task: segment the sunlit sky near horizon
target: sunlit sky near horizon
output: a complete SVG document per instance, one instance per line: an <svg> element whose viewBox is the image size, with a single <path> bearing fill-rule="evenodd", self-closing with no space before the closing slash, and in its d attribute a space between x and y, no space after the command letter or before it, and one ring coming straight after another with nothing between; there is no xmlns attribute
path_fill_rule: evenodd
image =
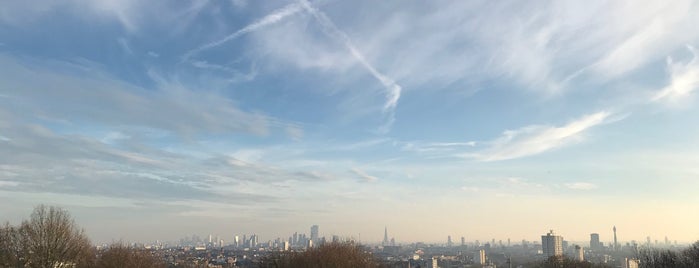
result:
<svg viewBox="0 0 699 268"><path fill-rule="evenodd" d="M320 224L321 235L360 236L363 241L381 241L385 225L397 241L446 242L446 238L536 240L552 228L569 240L588 241L590 233L599 232L604 243L611 240L611 227L616 224L621 241L653 239L687 241L699 240L699 91L699 2L693 1L267 1L163 1L9 0L0 5L0 221L20 222L37 203L66 207L95 242L173 240L190 234L217 235L228 241L235 235L258 233L263 242Z"/></svg>

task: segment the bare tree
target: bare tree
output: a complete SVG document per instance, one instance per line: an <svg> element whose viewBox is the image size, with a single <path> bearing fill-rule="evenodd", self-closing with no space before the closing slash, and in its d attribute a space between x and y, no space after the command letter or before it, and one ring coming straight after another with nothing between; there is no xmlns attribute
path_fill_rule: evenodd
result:
<svg viewBox="0 0 699 268"><path fill-rule="evenodd" d="M311 248L303 252L272 256L262 261L259 267L272 267L276 268L295 267L336 267L340 268L347 267L379 267L379 265L371 254L360 246L352 243L329 243L316 248Z"/></svg>
<svg viewBox="0 0 699 268"><path fill-rule="evenodd" d="M0 228L0 267L24 267L26 263L26 256L28 252L23 234L26 234L19 229L22 227L15 227L8 224L10 223L5 223L5 225Z"/></svg>
<svg viewBox="0 0 699 268"><path fill-rule="evenodd" d="M101 268L152 268L165 267L165 265L161 258L154 254L149 250L132 248L127 246L122 243L118 243L112 245L108 248L100 253L98 258L96 267Z"/></svg>
<svg viewBox="0 0 699 268"><path fill-rule="evenodd" d="M90 242L83 230L79 229L68 212L56 207L48 207L44 205L36 206L29 220L24 221L18 229L20 238L19 247L15 246L15 248L20 248L24 258L25 267L50 268L77 267L89 267L94 257L94 253Z"/></svg>

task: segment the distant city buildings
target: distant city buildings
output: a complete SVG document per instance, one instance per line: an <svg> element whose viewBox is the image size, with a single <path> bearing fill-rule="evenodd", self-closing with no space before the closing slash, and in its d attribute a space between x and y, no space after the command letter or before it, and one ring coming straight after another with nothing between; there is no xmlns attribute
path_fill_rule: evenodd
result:
<svg viewBox="0 0 699 268"><path fill-rule="evenodd" d="M595 250L599 250L603 247L602 246L600 243L599 234L597 233L594 233L590 234L590 249Z"/></svg>
<svg viewBox="0 0 699 268"><path fill-rule="evenodd" d="M617 239L616 226L613 226L613 237L614 241L613 248L615 251L619 250L619 245Z"/></svg>
<svg viewBox="0 0 699 268"><path fill-rule="evenodd" d="M506 239L489 239L482 242L478 240L466 241L465 237L461 236L460 247L450 234L443 241L437 237L431 242L415 242L397 246L394 238L390 237L385 226L383 239L380 244L374 237L373 243L363 244L354 237L343 237L336 235L320 237L318 225L312 225L309 233L293 233L284 238L268 239L262 240L256 233L231 236L227 246L219 236L210 234L201 237L194 235L181 239L178 244L168 245L158 241L154 244L140 245L132 245L152 250L162 250L169 263L207 263L213 267L217 265L236 263L236 267L254 267L267 256L275 254L290 254L285 252L301 252L322 246L327 243L358 243L362 249L376 257L381 263L393 265L388 267L431 267L435 265L442 267L509 267L516 267L520 264L539 262L543 264L542 256L546 258L566 256L569 260L582 261L614 267L624 267L635 268L640 266L638 253L642 246L665 248L672 250L676 247L669 238L665 238L665 245L661 239L654 245L649 244L652 240L650 236L638 243L634 240L627 241L611 240L603 244L598 233L590 233L590 245L570 242L571 246L567 246L568 242L552 230L541 237L541 243L534 241Z"/></svg>
<svg viewBox="0 0 699 268"><path fill-rule="evenodd" d="M579 246L580 245L575 245L575 260L580 261L584 261L584 252L583 247Z"/></svg>
<svg viewBox="0 0 699 268"><path fill-rule="evenodd" d="M319 226L317 225L312 225L310 229L310 239L313 243L318 244L319 240Z"/></svg>
<svg viewBox="0 0 699 268"><path fill-rule="evenodd" d="M475 264L484 265L486 262L486 254L484 249L481 249L474 252L474 257L473 255L474 262Z"/></svg>
<svg viewBox="0 0 699 268"><path fill-rule="evenodd" d="M387 227L385 227L384 233L384 237L382 243L383 246L388 246L389 244L388 234L387 231Z"/></svg>
<svg viewBox="0 0 699 268"><path fill-rule="evenodd" d="M639 262L637 259L629 258L624 258L623 260L622 258L621 267L624 268L639 268Z"/></svg>
<svg viewBox="0 0 699 268"><path fill-rule="evenodd" d="M551 231L545 235L542 235L542 247L543 255L548 258L554 256L563 256L563 240L562 236L556 235L553 230L549 230Z"/></svg>

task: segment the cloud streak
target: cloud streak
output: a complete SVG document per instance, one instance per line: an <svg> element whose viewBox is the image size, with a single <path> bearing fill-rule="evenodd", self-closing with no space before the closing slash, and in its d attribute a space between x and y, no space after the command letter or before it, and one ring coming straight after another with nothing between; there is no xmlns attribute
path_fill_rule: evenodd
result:
<svg viewBox="0 0 699 268"><path fill-rule="evenodd" d="M364 181L369 182L375 182L379 180L378 177L372 176L368 174L364 171L358 168L352 168L351 171L353 173L358 176L358 177Z"/></svg>
<svg viewBox="0 0 699 268"><path fill-rule="evenodd" d="M156 88L152 90L141 88L111 77L94 66L87 64L77 66L73 63L63 62L41 61L30 64L16 62L14 58L0 55L0 77L5 85L0 89L0 93L10 96L14 101L8 101L6 107L12 106L25 117L37 117L52 121L68 123L90 122L100 125L118 125L124 128L148 128L183 137L194 137L202 133L249 133L257 135L268 135L270 126L287 126L284 122L261 114L246 112L236 107L232 101L214 92L192 89L175 79L161 76L155 72L149 73L156 84ZM60 68L63 72L56 72L51 68ZM42 77L42 79L28 79L31 77ZM79 111L74 108L81 107Z"/></svg>
<svg viewBox="0 0 699 268"><path fill-rule="evenodd" d="M491 147L479 153L467 155L466 156L482 161L498 161L519 158L539 154L581 141L585 133L592 127L608 122L611 115L609 112L597 112L597 113L586 115L563 126L529 126L514 130L505 131L501 137L491 142Z"/></svg>
<svg viewBox="0 0 699 268"><path fill-rule="evenodd" d="M564 184L565 187L569 189L576 190L593 190L598 188L599 187L595 184L586 182L575 182L573 183L568 183Z"/></svg>
<svg viewBox="0 0 699 268"><path fill-rule="evenodd" d="M696 48L690 46L686 46L692 55L692 59L685 64L678 62L674 62L671 57L667 57L667 67L670 77L670 83L653 96L651 100L656 101L677 102L690 95L699 88L699 62Z"/></svg>
<svg viewBox="0 0 699 268"><path fill-rule="evenodd" d="M205 44L184 54L183 61L187 61L196 54L209 49L220 46L227 42L228 42L248 33L252 32L269 25L274 24L282 20L303 10L299 4L290 4L277 10L254 22L246 26L241 29L230 34L222 39Z"/></svg>
<svg viewBox="0 0 699 268"><path fill-rule="evenodd" d="M337 28L337 26L322 12L314 7L307 0L299 0L303 8L308 12L313 15L327 35L341 42L354 58L375 78L386 88L386 101L382 108L383 113L387 116L387 123L381 127L378 131L385 133L389 131L395 119L395 110L403 88L393 80L377 70L355 46L349 36Z"/></svg>

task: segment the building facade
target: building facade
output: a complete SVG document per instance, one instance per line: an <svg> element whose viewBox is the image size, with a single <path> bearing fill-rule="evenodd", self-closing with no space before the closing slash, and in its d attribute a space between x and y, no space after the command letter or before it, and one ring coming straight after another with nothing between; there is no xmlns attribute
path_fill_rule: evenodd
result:
<svg viewBox="0 0 699 268"><path fill-rule="evenodd" d="M552 229L548 234L542 236L542 247L543 255L547 258L554 256L563 256L563 240L562 236L556 235Z"/></svg>

